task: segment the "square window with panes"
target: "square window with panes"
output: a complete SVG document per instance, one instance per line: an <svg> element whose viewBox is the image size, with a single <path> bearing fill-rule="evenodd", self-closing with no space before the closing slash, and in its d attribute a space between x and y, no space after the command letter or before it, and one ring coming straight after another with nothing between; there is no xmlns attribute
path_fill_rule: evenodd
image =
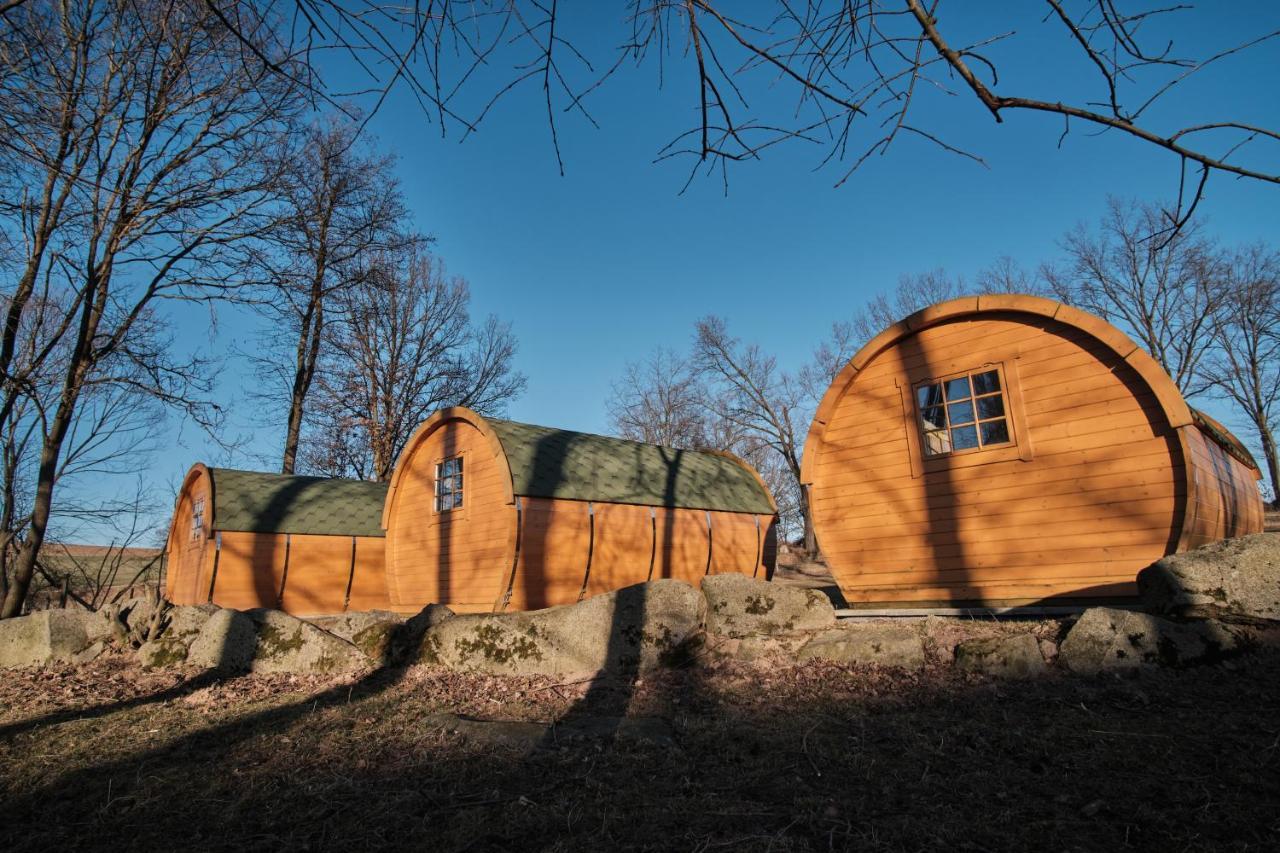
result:
<svg viewBox="0 0 1280 853"><path fill-rule="evenodd" d="M463 507L463 457L454 457L441 462L436 465L434 504L436 512L444 512L454 510Z"/></svg>
<svg viewBox="0 0 1280 853"><path fill-rule="evenodd" d="M1012 444L1001 372L997 369L986 369L916 386L915 394L924 455L931 457Z"/></svg>

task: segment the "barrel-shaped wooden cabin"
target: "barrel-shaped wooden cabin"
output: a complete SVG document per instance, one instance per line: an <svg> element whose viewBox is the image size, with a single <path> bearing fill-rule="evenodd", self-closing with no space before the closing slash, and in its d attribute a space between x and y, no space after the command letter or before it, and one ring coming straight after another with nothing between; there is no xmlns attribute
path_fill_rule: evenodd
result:
<svg viewBox="0 0 1280 853"><path fill-rule="evenodd" d="M275 608L300 616L388 608L384 565L384 538L380 523L387 486L360 481L251 472L196 464L188 473L179 494L167 545L167 598L177 604L213 603L234 609Z"/></svg>
<svg viewBox="0 0 1280 853"><path fill-rule="evenodd" d="M1119 330L1095 316L1047 299L996 294L935 304L890 327L864 346L836 377L819 406L805 448L802 478L807 485L818 542L845 597L853 607L933 607L1076 604L1135 596L1137 571L1166 554L1262 530L1263 514L1256 463L1223 426L1189 407L1164 369Z"/></svg>
<svg viewBox="0 0 1280 853"><path fill-rule="evenodd" d="M487 418L463 407L442 410L423 423L402 452L392 477L383 518L387 539L387 583L393 608L409 611L435 601L468 612L532 609L581 601L584 597L652 579L677 578L697 584L703 575L728 572L771 577L776 547L776 504L756 471L731 454L673 449L625 440Z"/></svg>

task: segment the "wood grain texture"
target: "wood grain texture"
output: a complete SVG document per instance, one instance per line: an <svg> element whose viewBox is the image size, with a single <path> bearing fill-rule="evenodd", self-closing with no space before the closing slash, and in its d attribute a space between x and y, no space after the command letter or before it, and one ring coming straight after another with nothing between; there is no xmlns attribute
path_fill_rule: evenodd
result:
<svg viewBox="0 0 1280 853"><path fill-rule="evenodd" d="M351 576L353 545L352 536L291 535L288 567L280 609L298 616L335 614L344 612L347 586Z"/></svg>
<svg viewBox="0 0 1280 853"><path fill-rule="evenodd" d="M192 526L193 509L196 502L202 500L206 508L206 522L210 505L208 472L197 465L187 476L176 503L166 546L167 551L166 598L173 603L185 605L205 603L208 593L208 581L206 551L211 552L213 548L206 525L198 535L193 535Z"/></svg>
<svg viewBox="0 0 1280 853"><path fill-rule="evenodd" d="M516 510L509 500L510 481L504 458L494 456L493 445L477 425L458 417L439 421L428 433L419 435L405 451L397 467L396 483L387 507L386 574L390 604L397 610L415 611L430 603L443 603L460 612L481 612L491 610L508 582L514 545ZM434 505L435 465L457 455L463 458L463 507L448 511L437 511Z"/></svg>
<svg viewBox="0 0 1280 853"><path fill-rule="evenodd" d="M387 583L392 608L407 611L437 601L462 612L533 609L566 604L653 578L678 578L697 585L710 568L714 571L771 572L777 543L773 516L761 516L761 534L757 534L755 516L748 513L712 512L713 524L723 528L713 553L707 511L514 494L502 445L487 434L484 418L457 408L428 420L399 460L384 518L387 528ZM464 458L464 510L437 513L432 505L434 467L439 461L457 454Z"/></svg>
<svg viewBox="0 0 1280 853"><path fill-rule="evenodd" d="M355 537L355 560L347 611L387 610L392 608L388 593L385 566L385 539L377 537ZM415 613L421 608L409 608Z"/></svg>
<svg viewBox="0 0 1280 853"><path fill-rule="evenodd" d="M220 532L222 546L218 555L216 577L213 583L212 602L222 607L240 610L263 607L277 609L283 580L286 554L286 534L233 532Z"/></svg>
<svg viewBox="0 0 1280 853"><path fill-rule="evenodd" d="M1076 326L1058 322L1041 313L968 313L901 337L864 362L832 406L806 464L819 542L848 601L860 603L985 602L1109 597L1132 594L1136 572L1175 546L1187 491L1177 436L1165 413L1165 403L1128 359L1121 339L1100 340ZM1020 410L1012 422L1016 440L1034 442L1034 454L982 451L912 463L914 410L903 390L923 381L1002 364L1007 383L1015 383Z"/></svg>
<svg viewBox="0 0 1280 853"><path fill-rule="evenodd" d="M1262 532L1264 524L1264 506L1257 485L1259 474L1232 456L1194 424L1180 428L1189 457L1190 493L1186 509L1181 547L1191 549L1220 539Z"/></svg>

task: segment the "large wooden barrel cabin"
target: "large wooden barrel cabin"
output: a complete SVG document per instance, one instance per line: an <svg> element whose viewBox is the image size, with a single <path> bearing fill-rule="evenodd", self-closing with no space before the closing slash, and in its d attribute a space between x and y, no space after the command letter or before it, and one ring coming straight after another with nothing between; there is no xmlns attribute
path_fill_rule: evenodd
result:
<svg viewBox="0 0 1280 853"><path fill-rule="evenodd" d="M387 582L393 608L409 610L435 601L468 612L534 609L579 601L585 597L652 579L677 578L696 584L704 574L729 572L771 577L776 547L776 504L755 470L731 454L673 449L618 439L485 417L457 406L438 412L420 426L400 456L392 477L383 518L387 539Z"/></svg>
<svg viewBox="0 0 1280 853"><path fill-rule="evenodd" d="M1262 531L1263 517L1258 468L1246 450L1221 424L1189 407L1170 378L1149 355L1108 322L1057 302L1028 296L998 295L957 299L929 307L888 328L863 347L835 378L818 409L807 440L803 468L820 547L849 605L866 608L1071 605L1136 596L1135 575L1159 557L1222 538Z"/></svg>
<svg viewBox="0 0 1280 853"><path fill-rule="evenodd" d="M188 473L179 494L168 539L166 596L176 604L214 603L231 609L275 608L300 616L388 608L384 563L384 536L380 524L387 485L361 481L251 472L196 464Z"/></svg>

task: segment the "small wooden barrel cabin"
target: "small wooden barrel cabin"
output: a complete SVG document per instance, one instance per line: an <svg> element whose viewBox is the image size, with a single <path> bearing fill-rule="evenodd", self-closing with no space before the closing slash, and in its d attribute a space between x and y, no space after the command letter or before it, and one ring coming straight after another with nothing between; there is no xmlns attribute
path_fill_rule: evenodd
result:
<svg viewBox="0 0 1280 853"><path fill-rule="evenodd" d="M1220 424L1188 407L1167 372L1120 331L1097 317L1047 299L999 294L959 299L926 308L884 331L858 352L835 379L818 408L805 448L802 477L808 487L818 542L847 601L854 607L947 607L985 605L1077 604L1136 596L1135 574L1163 555L1263 529L1263 507L1256 483L1261 474L1246 450Z"/></svg>
<svg viewBox="0 0 1280 853"><path fill-rule="evenodd" d="M654 578L680 578L696 584L704 574L727 572L771 576L776 548L776 504L756 472L731 454L682 450L484 417L458 406L438 412L421 425L402 452L392 477L382 523L387 535L387 578L392 607L408 611L434 601L468 612L533 609L575 602L585 597Z"/></svg>
<svg viewBox="0 0 1280 853"><path fill-rule="evenodd" d="M234 609L275 608L300 616L388 608L384 566L384 538L380 523L387 485L361 481L280 475L195 465L187 474L177 500L167 546L166 596L176 604L213 603Z"/></svg>

